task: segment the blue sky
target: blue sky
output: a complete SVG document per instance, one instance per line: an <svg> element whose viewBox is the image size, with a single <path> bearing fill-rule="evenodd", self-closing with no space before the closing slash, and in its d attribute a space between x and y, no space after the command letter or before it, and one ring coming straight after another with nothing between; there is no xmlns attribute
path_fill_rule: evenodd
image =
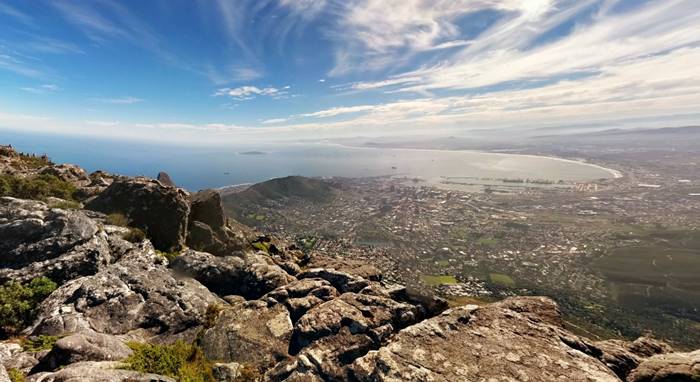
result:
<svg viewBox="0 0 700 382"><path fill-rule="evenodd" d="M692 124L700 122L700 8L697 0L185 0L136 1L0 0L0 128L71 134L86 134L195 142L222 142L273 138L287 139L418 134L468 134L471 129L503 129L581 124L640 125Z"/></svg>

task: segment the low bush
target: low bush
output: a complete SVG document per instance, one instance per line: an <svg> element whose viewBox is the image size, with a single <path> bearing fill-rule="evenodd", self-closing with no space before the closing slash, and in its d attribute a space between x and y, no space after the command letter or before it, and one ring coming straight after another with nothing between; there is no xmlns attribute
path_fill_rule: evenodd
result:
<svg viewBox="0 0 700 382"><path fill-rule="evenodd" d="M54 197L72 201L76 190L75 186L52 175L41 174L33 177L23 178L10 175L0 175L0 196L8 196L26 199L44 200L49 197Z"/></svg>
<svg viewBox="0 0 700 382"><path fill-rule="evenodd" d="M110 225L118 226L123 227L127 227L129 224L129 219L124 215L120 213L113 213L106 216L105 222Z"/></svg>
<svg viewBox="0 0 700 382"><path fill-rule="evenodd" d="M7 283L0 287L0 338L6 338L19 332L32 323L36 316L36 309L39 303L41 302L57 288L57 284L51 280L45 277L40 277L33 279L30 283L23 284L13 281Z"/></svg>
<svg viewBox="0 0 700 382"><path fill-rule="evenodd" d="M47 350L51 350L56 342L62 337L57 336L41 335L40 336L22 341L22 347L25 351L32 352L37 352Z"/></svg>
<svg viewBox="0 0 700 382"><path fill-rule="evenodd" d="M7 370L8 375L11 382L25 382L26 380L24 373L19 370L14 368L11 368Z"/></svg>
<svg viewBox="0 0 700 382"><path fill-rule="evenodd" d="M181 341L168 345L162 345L131 342L128 345L134 352L124 361L127 369L148 373L158 374L174 378L182 382L214 382L212 370L213 363L206 358L198 346Z"/></svg>
<svg viewBox="0 0 700 382"><path fill-rule="evenodd" d="M123 235L122 237L126 240L133 243L140 243L144 240L146 239L146 234L141 229L135 228L130 228L128 232Z"/></svg>
<svg viewBox="0 0 700 382"><path fill-rule="evenodd" d="M165 258L170 262L171 262L177 257L181 254L177 251L173 252L166 252L158 250L156 250L156 254L157 254Z"/></svg>

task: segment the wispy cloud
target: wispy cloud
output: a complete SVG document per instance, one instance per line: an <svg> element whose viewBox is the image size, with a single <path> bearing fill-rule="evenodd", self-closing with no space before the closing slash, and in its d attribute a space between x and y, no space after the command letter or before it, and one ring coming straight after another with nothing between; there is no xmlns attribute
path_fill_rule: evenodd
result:
<svg viewBox="0 0 700 382"><path fill-rule="evenodd" d="M139 103L144 102L144 99L128 96L123 97L109 98L94 98L95 101L100 103L120 105L127 105Z"/></svg>
<svg viewBox="0 0 700 382"><path fill-rule="evenodd" d="M30 26L34 26L34 19L30 16L23 12L3 2L0 2L0 14L4 14L9 16L14 19L26 25Z"/></svg>
<svg viewBox="0 0 700 382"><path fill-rule="evenodd" d="M58 91L59 87L53 84L45 84L35 87L21 87L20 89L25 91L28 92L36 94L41 94Z"/></svg>
<svg viewBox="0 0 700 382"><path fill-rule="evenodd" d="M289 95L288 89L290 89L290 86L286 86L280 89L272 87L268 87L260 88L256 86L241 86L243 87L231 88L224 88L218 89L213 96L228 96L238 100L250 100L255 98L258 96L264 96L279 99L288 97Z"/></svg>

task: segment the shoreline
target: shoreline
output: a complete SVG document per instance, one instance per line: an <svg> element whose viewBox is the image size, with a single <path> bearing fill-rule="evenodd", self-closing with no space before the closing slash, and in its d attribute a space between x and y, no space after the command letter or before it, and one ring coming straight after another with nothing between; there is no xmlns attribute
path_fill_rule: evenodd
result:
<svg viewBox="0 0 700 382"><path fill-rule="evenodd" d="M381 147L373 147L353 146L337 143L317 143L322 145L337 146L349 149L356 149L371 150L382 149L387 150L410 151L437 152L473 153L485 154L503 156L518 156L534 158L543 158L563 162L583 165L599 169L612 175L612 179L620 179L624 177L624 174L618 170L587 162L579 160L570 159L552 156L515 153L503 153L480 150L466 150L444 149L431 149L409 148Z"/></svg>

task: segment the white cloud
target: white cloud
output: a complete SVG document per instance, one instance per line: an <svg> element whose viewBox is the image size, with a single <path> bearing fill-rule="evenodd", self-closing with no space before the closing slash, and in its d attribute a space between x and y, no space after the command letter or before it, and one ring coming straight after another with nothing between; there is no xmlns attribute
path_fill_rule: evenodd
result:
<svg viewBox="0 0 700 382"><path fill-rule="evenodd" d="M36 94L42 94L50 92L54 92L59 90L59 87L53 84L44 84L37 87L21 87L20 89L25 91L28 92Z"/></svg>
<svg viewBox="0 0 700 382"><path fill-rule="evenodd" d="M274 119L269 119L262 121L262 124L267 124L265 125L272 124L278 124L287 122L289 120L286 118L272 118Z"/></svg>
<svg viewBox="0 0 700 382"><path fill-rule="evenodd" d="M261 88L254 86L241 86L243 87L231 88L222 88L217 90L214 95L217 96L229 96L238 100L248 100L256 98L256 96L265 96L277 99L285 98L290 94L286 91L292 87L286 86L281 89L270 87Z"/></svg>

